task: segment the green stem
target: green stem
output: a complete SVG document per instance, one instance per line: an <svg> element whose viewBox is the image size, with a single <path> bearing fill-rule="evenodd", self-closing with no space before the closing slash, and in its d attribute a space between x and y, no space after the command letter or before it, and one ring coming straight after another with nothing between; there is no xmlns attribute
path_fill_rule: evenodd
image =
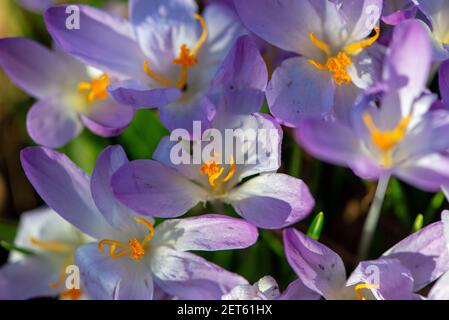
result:
<svg viewBox="0 0 449 320"><path fill-rule="evenodd" d="M378 182L374 199L369 211L363 228L362 237L358 252L358 256L360 260L365 259L368 255L372 242L378 223L382 206L390 179L389 175L380 177Z"/></svg>

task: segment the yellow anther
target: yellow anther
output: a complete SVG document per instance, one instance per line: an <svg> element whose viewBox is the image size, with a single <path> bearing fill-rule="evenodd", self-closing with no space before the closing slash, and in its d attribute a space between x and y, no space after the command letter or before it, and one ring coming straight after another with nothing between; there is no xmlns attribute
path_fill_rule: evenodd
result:
<svg viewBox="0 0 449 320"><path fill-rule="evenodd" d="M144 256L145 252L145 247L148 242L153 238L155 233L154 228L152 224L146 220L141 218L134 218L135 221L144 225L148 230L148 235L141 241L135 238L130 239L127 243L116 240L112 240L106 239L102 240L98 243L98 247L101 252L105 254L105 244L110 246L109 254L112 259L116 259L128 256L135 261L139 261ZM120 251L116 252L118 248Z"/></svg>
<svg viewBox="0 0 449 320"><path fill-rule="evenodd" d="M326 63L324 64L312 59L308 60L308 62L318 69L321 70L326 70L332 73L335 82L339 85L346 84L350 84L352 80L347 70L348 67L351 66L352 62L350 55L356 54L363 49L370 46L379 38L380 32L380 28L375 28L375 35L372 37L346 46L343 51L338 52L336 55L332 55L330 46L325 42L317 38L314 33L310 33L310 39L313 44L328 56Z"/></svg>
<svg viewBox="0 0 449 320"><path fill-rule="evenodd" d="M375 34L370 38L365 39L355 43L348 45L344 48L344 50L347 54L352 55L356 54L362 50L370 46L375 43L378 39L380 35L380 28L376 27L375 29L374 27Z"/></svg>
<svg viewBox="0 0 449 320"><path fill-rule="evenodd" d="M332 55L331 54L331 50L330 47L327 43L322 40L317 38L313 32L312 31L309 35L311 41L316 47L324 52L328 56Z"/></svg>
<svg viewBox="0 0 449 320"><path fill-rule="evenodd" d="M62 291L59 295L59 297L63 299L74 300L78 300L82 297L83 293L81 289L67 289L69 290Z"/></svg>
<svg viewBox="0 0 449 320"><path fill-rule="evenodd" d="M392 164L391 150L399 143L404 139L409 124L411 120L411 116L410 115L403 118L393 130L382 131L377 128L370 114L366 112L363 116L363 121L366 126L370 132L372 142L382 153L382 165L389 168Z"/></svg>
<svg viewBox="0 0 449 320"><path fill-rule="evenodd" d="M159 74L150 68L148 61L144 61L144 70L147 75L152 79L164 86L169 87L177 87L178 89L182 89L186 86L188 79L188 69L193 67L198 64L198 60L197 56L199 52L207 40L208 36L208 29L205 20L199 14L195 14L195 19L199 21L202 28L202 32L198 40L193 47L194 48L189 48L187 44L182 44L178 56L171 62L175 65L181 65L180 76L176 82L164 76Z"/></svg>
<svg viewBox="0 0 449 320"><path fill-rule="evenodd" d="M359 300L366 300L366 297L362 295L361 290L364 289L378 289L379 287L379 285L365 283L361 283L361 284L356 285L354 289L356 294L356 299Z"/></svg>
<svg viewBox="0 0 449 320"><path fill-rule="evenodd" d="M61 242L49 241L43 241L33 237L30 240L33 245L42 249L49 251L65 253L71 252L72 249L68 245Z"/></svg>
<svg viewBox="0 0 449 320"><path fill-rule="evenodd" d="M144 64L144 70L145 72L149 77L157 82L162 85L166 87L174 87L175 85L175 83L170 79L164 76L159 74L151 69L148 62L145 59Z"/></svg>
<svg viewBox="0 0 449 320"><path fill-rule="evenodd" d="M219 180L219 178L224 174L225 168L217 164L216 160L214 159L203 164L200 169L200 175L208 175L208 181L211 187L216 187L230 180L234 175L236 170L236 166L235 161L233 157L231 157L230 167L227 175L223 178Z"/></svg>
<svg viewBox="0 0 449 320"><path fill-rule="evenodd" d="M108 74L104 74L99 77L94 79L90 82L80 82L78 85L78 91L86 94L86 99L88 103L92 103L98 100L103 100L107 99L108 95L107 87L109 86L110 80Z"/></svg>

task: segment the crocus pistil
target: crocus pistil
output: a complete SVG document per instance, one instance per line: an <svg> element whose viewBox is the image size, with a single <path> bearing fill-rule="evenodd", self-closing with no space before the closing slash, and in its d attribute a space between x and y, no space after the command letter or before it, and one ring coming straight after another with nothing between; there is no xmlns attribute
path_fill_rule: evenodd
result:
<svg viewBox="0 0 449 320"><path fill-rule="evenodd" d="M396 127L392 130L380 131L376 126L370 114L366 113L363 116L363 121L366 126L370 132L372 142L382 153L382 159L381 164L386 167L392 166L392 161L391 150L399 143L404 139L408 126L411 120L411 115L407 116L400 120Z"/></svg>
<svg viewBox="0 0 449 320"><path fill-rule="evenodd" d="M104 245L109 245L110 247L109 254L112 259L116 259L128 256L133 260L140 261L145 254L146 245L150 242L153 237L155 232L152 224L146 220L141 218L134 218L135 221L144 225L148 230L148 234L141 242L136 238L132 238L127 243L116 240L112 240L106 239L102 240L98 243L98 247L102 253L105 253ZM122 251L116 252L118 248Z"/></svg>
<svg viewBox="0 0 449 320"><path fill-rule="evenodd" d="M201 25L202 31L200 37L192 49L186 44L181 45L178 57L171 62L175 65L181 65L181 71L179 80L176 82L171 79L164 76L156 72L150 68L148 61L144 60L144 70L147 75L152 79L163 86L170 87L175 87L179 89L183 89L186 87L188 78L188 69L193 67L198 64L198 60L197 56L199 52L205 43L208 37L208 30L207 25L204 19L199 14L195 14L195 19L199 21Z"/></svg>
<svg viewBox="0 0 449 320"><path fill-rule="evenodd" d="M63 286L66 278L66 268L74 263L74 254L75 248L65 243L56 241L44 241L33 237L29 240L34 246L49 252L54 252L68 255L59 274L58 281L49 283L49 287L53 289L57 289ZM78 300L82 297L83 293L81 289L74 288L70 289L64 290L59 293L59 297L62 299L74 300Z"/></svg>
<svg viewBox="0 0 449 320"><path fill-rule="evenodd" d="M375 35L367 39L353 43L344 47L343 50L334 55L329 44L322 40L317 38L313 32L309 34L311 42L328 56L327 61L323 64L313 59L309 59L309 63L320 70L326 70L332 73L335 82L339 85L351 83L352 79L347 70L348 67L352 65L352 61L350 56L358 53L362 50L370 46L379 38L380 32L380 28L375 28Z"/></svg>
<svg viewBox="0 0 449 320"><path fill-rule="evenodd" d="M230 166L229 170L226 176L220 179L223 175L225 171L225 167L218 165L215 158L211 160L206 162L201 166L200 171L200 175L208 175L208 181L210 186L214 188L218 187L230 180L234 175L236 170L236 166L235 161L233 157L231 157Z"/></svg>
<svg viewBox="0 0 449 320"><path fill-rule="evenodd" d="M91 104L98 100L106 100L108 97L108 93L107 88L110 83L109 75L105 73L97 78L93 78L90 82L80 82L78 85L78 92L85 94L87 102Z"/></svg>

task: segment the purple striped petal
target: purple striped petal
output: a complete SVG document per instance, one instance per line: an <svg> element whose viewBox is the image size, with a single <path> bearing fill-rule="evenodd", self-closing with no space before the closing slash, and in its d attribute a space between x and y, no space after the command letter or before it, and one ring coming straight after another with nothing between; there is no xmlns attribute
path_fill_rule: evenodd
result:
<svg viewBox="0 0 449 320"><path fill-rule="evenodd" d="M321 116L331 110L334 102L334 96L335 88L330 72L319 70L308 62L305 58L291 58L283 62L280 67L276 69L268 86L266 94L268 103L270 110L274 116L282 121L286 126L297 126L300 120L309 116Z"/></svg>
<svg viewBox="0 0 449 320"><path fill-rule="evenodd" d="M444 226L443 222L436 222L411 235L400 242L383 255L386 257L399 260L401 264L408 268L414 280L414 290L417 291L423 288L449 270L449 254L444 235Z"/></svg>
<svg viewBox="0 0 449 320"><path fill-rule="evenodd" d="M294 229L290 228L285 230L283 234L285 254L290 265L299 277L308 288L318 293L327 299L338 297L340 290L345 287L346 279L346 274L343 262L339 256L333 251L324 245L313 239Z"/></svg>
<svg viewBox="0 0 449 320"><path fill-rule="evenodd" d="M83 127L76 113L69 106L63 104L62 97L57 96L48 98L39 101L34 104L27 115L26 123L28 132L32 139L38 144L48 147L55 148L60 147L66 144L81 133Z"/></svg>
<svg viewBox="0 0 449 320"><path fill-rule="evenodd" d="M24 38L5 38L0 40L0 65L11 79L22 89L34 97L40 99L49 97L54 95L62 89L63 83L63 75L65 70L64 63L58 56L45 47L34 41Z"/></svg>
<svg viewBox="0 0 449 320"><path fill-rule="evenodd" d="M165 245L169 246L181 251L200 250L210 251L238 249L249 247L257 241L258 235L257 229L252 225L243 220L220 215L203 215L199 217L173 220L173 219L164 221L157 229L157 233L156 237L153 241L157 242L158 240Z"/></svg>
<svg viewBox="0 0 449 320"><path fill-rule="evenodd" d="M203 300L219 300L223 295L239 285L246 284L246 280L238 275L227 271L220 267L196 255L186 252L175 251L167 246L157 249L151 262L151 266L155 281L160 287L164 291L180 299Z"/></svg>
<svg viewBox="0 0 449 320"><path fill-rule="evenodd" d="M206 200L206 192L200 187L187 179L173 169L164 166L156 161L148 160L137 160L129 163L123 166L113 175L112 182L112 186L115 196L128 207L139 213L160 217L176 217L182 215L201 201Z"/></svg>
<svg viewBox="0 0 449 320"><path fill-rule="evenodd" d="M278 229L297 222L308 216L314 206L315 202L308 188L302 180L283 174L262 174L259 176L251 179L233 190L229 197L230 202L238 213L247 220L261 228L274 229Z"/></svg>
<svg viewBox="0 0 449 320"><path fill-rule="evenodd" d="M85 63L118 77L127 77L144 76L143 64L145 59L135 39L134 33L130 23L122 18L89 6L77 6L80 10L80 29L70 29L66 27L66 21L69 16L66 12L67 6L50 7L45 14L45 22L48 30L54 39L65 51L70 53L82 60Z"/></svg>
<svg viewBox="0 0 449 320"><path fill-rule="evenodd" d="M45 148L37 147L29 147L21 151L21 163L26 175L33 186L38 193L47 204L50 207L66 220L85 233L95 238L105 238L114 233L110 226L96 207L92 198L90 190L90 179L85 173L63 154Z"/></svg>

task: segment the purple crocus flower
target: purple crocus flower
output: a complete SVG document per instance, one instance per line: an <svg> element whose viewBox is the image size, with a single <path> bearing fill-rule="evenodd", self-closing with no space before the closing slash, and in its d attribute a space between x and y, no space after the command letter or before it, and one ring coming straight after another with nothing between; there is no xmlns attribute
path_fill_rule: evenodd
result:
<svg viewBox="0 0 449 320"><path fill-rule="evenodd" d="M152 299L156 290L161 290L171 296L187 299L218 299L225 293L236 286L245 283L244 279L186 251L195 250L204 250L208 251L244 248L254 244L258 235L257 229L243 220L217 215L208 215L180 220L166 220L154 228L152 218L145 218L122 206L113 196L109 183L113 173L128 162L122 147L114 146L106 148L99 157L91 179L63 154L42 147L32 147L23 150L21 154L22 165L29 180L46 203L65 219L80 230L99 241L81 246L76 252L75 261L80 270L83 287L93 299Z"/></svg>
<svg viewBox="0 0 449 320"><path fill-rule="evenodd" d="M33 255L27 255L15 251L10 254L8 263L0 268L0 299L15 300L21 300L33 298L58 296L62 299L81 299L87 297L80 288L69 289L65 288L66 274L66 266L74 264L74 255L77 248L83 244L93 240L62 219L50 208L44 207L22 214L14 244L18 248L29 250Z"/></svg>
<svg viewBox="0 0 449 320"><path fill-rule="evenodd" d="M449 59L449 23L447 17L449 14L449 2L445 0L412 0L418 7L428 20L429 24L426 28L431 36L432 40L435 61L441 61Z"/></svg>
<svg viewBox="0 0 449 320"><path fill-rule="evenodd" d="M209 87L209 83L236 39L245 32L231 9L222 4L210 4L200 16L197 12L198 8L196 2L192 0L175 1L171 0L129 0L130 22L103 11L87 6L79 6L81 27L70 31L66 27L66 7L61 6L48 9L45 16L48 31L63 49L89 64L105 70L126 80L109 85L108 90L118 102L136 107L145 107L160 108L160 119L169 130L180 128L192 129L192 120L202 121L206 126L214 115L213 105L204 95Z"/></svg>
<svg viewBox="0 0 449 320"><path fill-rule="evenodd" d="M234 288L228 293L223 296L221 300L316 300L320 298L320 296L305 286L300 279L293 281L281 295L278 284L275 279L270 276L265 276L258 281L253 285L248 284L240 285Z"/></svg>
<svg viewBox="0 0 449 320"><path fill-rule="evenodd" d="M237 146L241 146L245 140L244 132L267 132L261 136L257 136L248 145L245 153L214 153L196 163L195 156L190 156L190 141L175 142L166 137L162 139L151 160L139 160L130 162L119 169L112 179L112 187L117 198L127 206L140 213L150 215L157 214L164 217L174 217L182 215L199 203L214 202L230 204L242 217L261 228L276 229L296 222L306 217L314 206L314 201L307 187L302 180L280 173L275 173L280 166L280 142L282 138L282 130L269 116L254 114L254 115L235 117L233 122L226 122L226 128L232 128L243 133L235 135ZM172 159L173 152L187 155L188 162L175 164ZM254 158L261 154L271 154L265 161L258 161ZM227 139L223 142L224 150L233 150ZM206 150L208 143L200 143L198 150ZM236 159L255 159L256 161L240 162ZM257 140L264 141L268 139L266 143L257 144ZM221 130L216 127L216 131L224 134L225 130Z"/></svg>
<svg viewBox="0 0 449 320"><path fill-rule="evenodd" d="M285 252L290 265L307 287L327 299L374 299L399 300L422 299L422 297L415 293L437 279L443 274L449 270L449 253L444 235L445 230L448 226L449 212L444 212L440 221L430 225L402 240L378 259L369 261L362 261L347 279L343 262L339 255L329 248L315 240L294 229L288 229L284 231L284 240Z"/></svg>
<svg viewBox="0 0 449 320"><path fill-rule="evenodd" d="M27 128L31 137L36 143L53 148L63 146L78 135L81 131L84 125L93 132L101 136L108 137L117 135L127 127L134 115L134 109L120 104L111 99L106 89L112 79L109 75L87 67L58 50L52 51L34 41L23 38L5 38L0 40L0 65L8 75L19 87L38 100L32 107L27 116Z"/></svg>
<svg viewBox="0 0 449 320"><path fill-rule="evenodd" d="M377 25L382 9L382 0L345 1L311 0L234 0L236 9L246 27L264 40L284 50L301 55L286 60L276 69L268 86L266 94L271 113L286 125L296 126L302 118L310 116L321 116L330 112L332 108L338 114L353 104L361 90L373 83L376 77L376 59L364 49L374 44L380 33ZM374 29L376 35L370 36Z"/></svg>
<svg viewBox="0 0 449 320"><path fill-rule="evenodd" d="M335 164L348 166L361 178L376 179L382 176L394 175L407 182L424 190L436 191L449 182L449 159L441 153L449 148L449 140L445 138L449 133L449 112L443 108L430 108L436 98L432 95L422 95L425 89L431 63L432 52L427 33L420 22L408 19L396 27L393 36L392 42L385 60L383 82L377 86L377 94L368 95L353 111L352 120L348 125L337 121L322 121L310 119L303 121L296 135L303 147L316 157Z"/></svg>

